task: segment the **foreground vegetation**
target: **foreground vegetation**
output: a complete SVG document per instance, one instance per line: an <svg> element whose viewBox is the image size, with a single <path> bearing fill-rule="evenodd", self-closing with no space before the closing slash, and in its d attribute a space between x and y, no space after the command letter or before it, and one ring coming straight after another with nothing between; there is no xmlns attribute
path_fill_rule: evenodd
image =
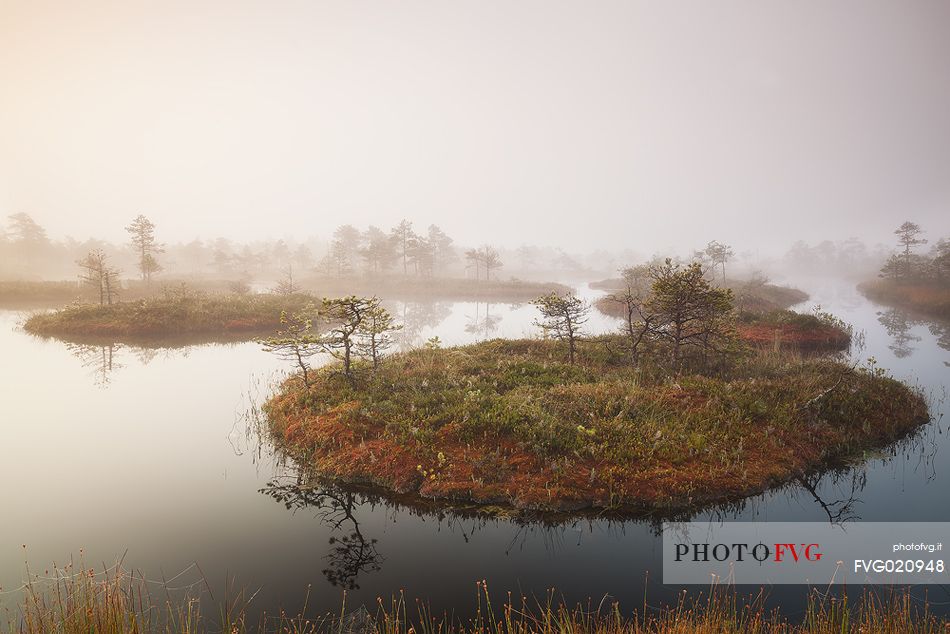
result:
<svg viewBox="0 0 950 634"><path fill-rule="evenodd" d="M162 297L106 305L90 304L74 304L58 311L32 315L24 325L25 330L36 335L75 339L109 337L119 340L133 341L161 336L241 334L251 336L272 331L279 326L282 311L300 310L315 298L304 294L282 295L263 294L229 295L208 294L187 290L165 292Z"/></svg>
<svg viewBox="0 0 950 634"><path fill-rule="evenodd" d="M373 373L367 368L356 382L348 381L332 366L312 373L309 387L294 375L265 406L277 442L303 465L324 476L351 483L370 484L399 494L537 510L576 510L590 508L677 510L753 494L834 462L860 457L865 450L878 448L911 431L928 416L922 396L873 368L856 369L839 362L763 352L751 354L711 375L683 374L673 377L657 366L630 367L609 352L621 344L615 335L581 342L576 365L568 364L561 344L544 340L492 341L450 349L422 349L392 356Z"/></svg>
<svg viewBox="0 0 950 634"><path fill-rule="evenodd" d="M345 594L340 609L317 616L276 614L253 621L247 616L252 600L241 593L220 605L215 616L205 616L200 599L187 596L173 599L166 588L157 588L153 594L142 579L115 569L97 572L69 567L56 570L52 587L29 582L17 607L5 614L9 634L90 634L154 634L227 632L233 634L277 632L299 634L412 634L591 634L786 633L939 634L946 631L947 620L930 613L929 604L912 599L908 590L865 591L852 599L845 590L840 596L826 596L816 590L809 591L807 607L801 616L791 619L766 606L764 593L742 597L732 587L715 587L692 598L684 593L677 602L654 609L644 606L627 615L616 602L603 600L572 607L549 592L545 598L515 600L510 592L503 604L495 605L485 582L476 583L473 616L464 621L417 601L413 610L403 594L369 607L348 605Z"/></svg>

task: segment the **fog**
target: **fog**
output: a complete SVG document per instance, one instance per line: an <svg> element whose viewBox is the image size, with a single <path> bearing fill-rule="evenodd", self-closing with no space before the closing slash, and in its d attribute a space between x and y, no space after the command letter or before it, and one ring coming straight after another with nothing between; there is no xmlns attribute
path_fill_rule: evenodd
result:
<svg viewBox="0 0 950 634"><path fill-rule="evenodd" d="M56 240L96 238L121 245L131 217L146 214L166 244L221 237L240 242L271 240L327 242L338 224L392 226L407 217L420 229L436 223L460 244L493 244L506 250L528 243L582 254L606 249L617 259L673 252L686 254L716 238L742 252L781 256L795 240L841 242L855 235L869 244L892 244L894 227L910 218L935 238L950 233L950 72L950 4L934 2L790 3L507 2L437 3L114 2L64 3L6 0L0 7L0 217L27 212Z"/></svg>
<svg viewBox="0 0 950 634"><path fill-rule="evenodd" d="M720 629L733 620L841 630L838 618L937 632L950 612L950 600L923 592L944 568L905 570L904 576L844 574L839 551L823 548L825 568L799 567L800 585L772 577L759 593L672 584L663 559L689 537L673 520L708 524L710 543L728 539L731 523L800 522L802 543L816 544L818 522L846 532L857 522L900 522L901 542L944 543L949 511L950 467L950 2L935 0L716 0L376 0L0 0L0 488L0 612L17 632L101 630L100 623L136 623L140 630L294 630L363 632L392 622L405 631L480 631L492 606L526 597L500 610L524 633L553 619L589 631ZM697 564L714 579L738 579L718 556Z"/></svg>

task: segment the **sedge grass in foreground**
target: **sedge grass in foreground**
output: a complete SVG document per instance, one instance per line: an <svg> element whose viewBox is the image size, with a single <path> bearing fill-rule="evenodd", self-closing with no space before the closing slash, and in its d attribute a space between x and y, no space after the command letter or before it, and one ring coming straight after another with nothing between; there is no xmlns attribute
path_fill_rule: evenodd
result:
<svg viewBox="0 0 950 634"><path fill-rule="evenodd" d="M27 582L16 607L5 610L5 631L11 634L75 634L257 632L332 634L668 634L677 633L804 633L935 634L947 631L948 621L931 613L927 601L914 600L907 589L864 591L854 599L846 593L833 598L811 589L804 614L795 620L784 617L778 609L767 609L764 593L742 597L730 586L713 587L696 597L683 596L672 604L653 608L645 600L642 608L626 614L610 597L570 607L552 589L544 599L516 598L509 593L501 605L493 604L486 582L477 583L473 600L474 616L464 622L437 611L422 601L409 601L402 593L385 602L381 597L373 607L348 605L345 593L338 607L319 616L264 615L252 624L247 615L255 597L240 592L223 601L211 617L203 614L203 600L191 595L172 597L167 582L154 593L142 577L126 573L118 566L98 572L70 564Z"/></svg>

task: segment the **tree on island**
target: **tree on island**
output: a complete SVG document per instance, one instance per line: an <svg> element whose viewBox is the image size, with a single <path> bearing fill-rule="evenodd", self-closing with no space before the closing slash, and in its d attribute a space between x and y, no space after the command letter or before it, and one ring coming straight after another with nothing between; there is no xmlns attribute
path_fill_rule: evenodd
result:
<svg viewBox="0 0 950 634"><path fill-rule="evenodd" d="M378 369L383 353L395 344L394 334L404 326L395 324L394 319L390 313L382 306L377 298L373 297L369 301L369 309L366 314L361 330L359 345L360 355L371 360L374 370Z"/></svg>
<svg viewBox="0 0 950 634"><path fill-rule="evenodd" d="M688 347L698 349L705 360L709 352L724 350L726 341L731 333L731 325L728 319L732 312L733 298L731 290L713 287L704 277L701 265L695 262L683 268L667 259L662 265L654 266L651 271L653 281L651 295L647 307L656 317L656 325L653 330L659 339L666 341L670 345L673 365L677 370L681 369L685 351Z"/></svg>
<svg viewBox="0 0 950 634"><path fill-rule="evenodd" d="M155 258L155 254L161 253L165 250L156 240L154 234L155 225L144 215L140 214L125 228L131 237L131 245L136 252L138 260L137 264L143 281L149 284L151 280L151 276L161 271L162 267Z"/></svg>
<svg viewBox="0 0 950 634"><path fill-rule="evenodd" d="M624 322L620 329L621 333L624 337L632 365L637 365L639 359L640 346L651 337L659 317L652 313L647 306L649 299L650 268L645 265L624 268L621 273L624 284L624 290L609 296L611 300L620 304L623 310Z"/></svg>
<svg viewBox="0 0 950 634"><path fill-rule="evenodd" d="M542 316L541 320L535 320L534 324L539 327L548 335L558 340L567 342L569 350L569 360L571 364L575 364L577 343L583 335L581 328L588 318L590 307L588 303L572 294L562 295L551 293L537 299L532 302L539 310Z"/></svg>
<svg viewBox="0 0 950 634"><path fill-rule="evenodd" d="M348 296L341 298L323 298L320 313L322 318L329 328L320 336L320 347L327 353L342 363L343 373L346 379L352 382L353 377L352 362L359 352L360 336L366 326L366 322L373 307L373 299L355 296Z"/></svg>
<svg viewBox="0 0 950 634"><path fill-rule="evenodd" d="M303 381L305 386L309 388L310 384L309 367L308 359L322 351L321 340L318 334L314 332L312 318L315 308L311 305L299 312L292 312L282 311L280 317L281 328L274 337L263 339L258 341L266 352L270 352L282 359L294 362L301 371Z"/></svg>
<svg viewBox="0 0 950 634"><path fill-rule="evenodd" d="M912 254L911 249L919 245L926 244L927 240L919 237L923 230L918 224L908 221L906 221L899 227L893 233L898 236L898 243L903 249L903 270L902 275L905 279L911 277L912 269Z"/></svg>
<svg viewBox="0 0 950 634"><path fill-rule="evenodd" d="M119 271L108 263L106 254L100 249L94 249L77 262L81 270L80 278L83 283L91 287L98 294L100 306L113 303L113 299L117 296L119 287L118 280Z"/></svg>
<svg viewBox="0 0 950 634"><path fill-rule="evenodd" d="M319 338L319 344L322 350L342 363L342 374L351 384L355 379L353 361L359 358L372 358L374 369L378 367L381 354L392 345L391 334L402 327L394 324L388 312L380 304L377 297L368 297L349 296L341 298L323 298L320 313L328 328Z"/></svg>

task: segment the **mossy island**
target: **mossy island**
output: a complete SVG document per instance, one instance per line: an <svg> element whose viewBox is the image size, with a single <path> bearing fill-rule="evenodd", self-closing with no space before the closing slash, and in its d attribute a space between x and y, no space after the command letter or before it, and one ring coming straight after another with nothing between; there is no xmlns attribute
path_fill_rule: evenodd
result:
<svg viewBox="0 0 950 634"><path fill-rule="evenodd" d="M654 282L651 299L641 306L643 320L613 334L580 336L586 308L578 298L553 295L536 300L546 338L490 341L448 349L433 345L368 362L357 357L289 376L264 406L275 443L309 474L347 484L368 486L403 497L531 511L571 512L609 510L636 513L675 513L750 496L813 472L849 463L906 435L929 418L923 396L872 366L860 367L809 350L809 346L757 346L738 336L731 291L711 287L697 266L681 268L667 263ZM335 334L328 339L339 349L341 339Z"/></svg>
<svg viewBox="0 0 950 634"><path fill-rule="evenodd" d="M216 294L193 291L185 288L168 292L159 297L107 304L73 304L57 311L33 314L24 323L24 329L31 334L80 342L106 339L128 343L137 343L166 338L179 338L186 336L211 340L218 338L245 340L272 332L279 327L281 312L300 310L317 299L309 295L298 293L284 295L272 294Z"/></svg>
<svg viewBox="0 0 950 634"><path fill-rule="evenodd" d="M417 350L392 356L376 371L351 384L333 366L317 371L309 387L292 375L265 406L276 442L305 468L346 483L372 485L396 493L441 500L554 511L589 509L678 510L745 497L787 482L800 475L851 460L902 437L928 418L923 398L899 382L875 372L828 360L808 360L757 353L716 377L693 373L673 377L633 368L610 358L604 351L610 342L608 338L584 342L576 365L567 364L562 344L541 340L494 340L464 347Z"/></svg>
<svg viewBox="0 0 950 634"><path fill-rule="evenodd" d="M137 344L189 337L194 341L249 340L270 334L281 325L281 314L302 310L309 304L319 303L322 295L346 295L357 291L344 291L338 281L333 287L337 292L311 293L295 283L289 292L265 293L206 291L181 282L152 289L152 295L124 301L75 301L58 310L32 314L24 324L24 329L32 334L77 342L110 341ZM453 297L462 300L525 303L544 293L569 293L571 289L561 284L540 282L468 280L413 280L396 287L395 292L378 294L387 297L411 297L426 299ZM359 289L384 288L370 279L349 285ZM40 285L40 288L59 289L62 285ZM76 290L76 285L68 284L69 288Z"/></svg>

